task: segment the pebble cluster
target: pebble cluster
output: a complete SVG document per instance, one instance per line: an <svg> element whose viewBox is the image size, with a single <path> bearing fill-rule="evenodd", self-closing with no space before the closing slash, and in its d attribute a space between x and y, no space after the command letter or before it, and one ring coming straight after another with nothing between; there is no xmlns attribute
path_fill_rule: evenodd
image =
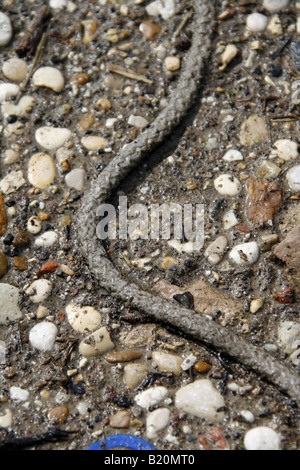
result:
<svg viewBox="0 0 300 470"><path fill-rule="evenodd" d="M40 434L48 423L72 429L80 422L85 432L84 443L89 444L104 434L121 430L148 439L161 449L228 449L232 446L249 450L280 450L285 439L279 422L271 417L277 401L264 404L263 393L268 391L237 369L224 377L223 363L207 350L152 323L139 323L138 315L131 307L117 304L104 292L98 290L82 259L72 231L80 200L90 178L103 169L114 154L150 125L164 107L179 77L192 41L191 19L194 11L185 3L174 0L122 2L97 1L84 7L70 0L49 0L50 11L61 32L52 29L43 53L32 71L33 57L18 57L14 50L25 20L17 20L6 6L18 9L17 0L4 1L0 14L0 51L3 56L0 88L1 122L0 231L0 337L7 345L7 362L0 366L0 437L7 432L23 433L28 421L36 421ZM289 101L290 84L274 64L273 72L259 72L259 54L264 52L264 40L278 41L297 27L285 16L290 2L286 0L263 0L258 12L251 5L239 11L243 39L226 42L219 38L214 59L216 75L225 82L240 59L246 70L246 77L239 72L235 78L238 83L234 90L226 92L227 83L210 90L201 98L203 106L212 109L219 106L217 96L222 96L222 108L217 111L229 135L214 133L214 122L208 120L204 132L198 115L191 127L196 137L192 150L183 139L179 153L166 158L157 181L163 181L169 170L191 200L198 201L207 193L216 206L203 252L205 267L192 278L194 260L188 243L175 242L145 246L138 240L133 247L111 244L110 252L123 271L150 285L157 292L226 325L237 326L243 334L251 334L260 327L248 318L268 313L271 304L286 308L294 302L294 290L281 270L274 299L264 298L265 287L260 289L261 296L254 297L255 285L246 292L245 281L230 288L222 277L237 272L237 277L249 272L264 276L263 259L299 222L300 165L296 131L299 123L288 120L281 129L274 122L272 145L269 138L270 123L255 105L246 81L254 75L264 82L270 95L284 92ZM276 313L282 321L267 343L260 335L258 340L269 353L293 355L300 339L300 325L292 311ZM143 179L139 187L138 202L161 200L157 182ZM228 2L223 2L218 18L220 28L236 13ZM279 237L277 215L292 204L295 209L292 222L280 220L283 236ZM207 171L197 166L204 155L216 155ZM184 151L188 153L187 182L180 168ZM243 121L238 123L235 105L242 110ZM163 201L174 195L172 186L163 196ZM71 449L77 447L76 438L66 446ZM299 256L290 269L297 267L299 274ZM14 354L23 356L19 363Z"/></svg>

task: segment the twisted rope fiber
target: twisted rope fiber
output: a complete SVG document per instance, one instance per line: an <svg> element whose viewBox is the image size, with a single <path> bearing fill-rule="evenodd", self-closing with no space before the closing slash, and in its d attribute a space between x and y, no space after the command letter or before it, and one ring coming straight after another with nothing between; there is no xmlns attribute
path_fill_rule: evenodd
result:
<svg viewBox="0 0 300 470"><path fill-rule="evenodd" d="M300 378L296 371L290 370L287 366L259 348L254 346L231 330L190 309L183 308L176 302L145 291L135 284L129 282L123 278L108 258L105 248L96 235L97 218L96 210L99 205L105 203L112 193L129 174L133 170L163 144L187 114L197 96L206 61L210 55L212 31L215 21L214 15L215 7L215 0L194 0L194 31L193 42L176 90L171 97L167 106L153 123L135 140L121 150L99 176L92 182L89 190L83 197L82 206L77 219L77 229L83 255L86 257L89 267L103 288L123 301L130 301L132 306L150 318L169 325L223 353L262 376L294 399L300 407Z"/></svg>

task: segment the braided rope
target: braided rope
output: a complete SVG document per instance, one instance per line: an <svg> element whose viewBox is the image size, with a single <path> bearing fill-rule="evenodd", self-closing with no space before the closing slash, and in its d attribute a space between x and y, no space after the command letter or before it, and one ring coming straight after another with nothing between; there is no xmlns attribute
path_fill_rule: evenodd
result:
<svg viewBox="0 0 300 470"><path fill-rule="evenodd" d="M86 258L90 269L99 281L102 287L124 301L130 300L132 306L152 318L170 325L221 352L225 353L236 361L259 374L286 393L300 404L300 377L286 366L264 351L254 346L227 328L221 326L198 313L182 307L176 302L145 291L136 285L125 280L115 268L108 258L104 247L96 235L96 210L99 205L104 203L125 177L164 142L187 114L197 95L205 64L210 52L212 31L214 24L215 0L194 0L195 14L193 44L187 59L176 90L171 97L167 106L149 128L144 131L136 140L124 148L119 153L92 183L88 192L84 195L83 202L77 221L78 234L83 254Z"/></svg>

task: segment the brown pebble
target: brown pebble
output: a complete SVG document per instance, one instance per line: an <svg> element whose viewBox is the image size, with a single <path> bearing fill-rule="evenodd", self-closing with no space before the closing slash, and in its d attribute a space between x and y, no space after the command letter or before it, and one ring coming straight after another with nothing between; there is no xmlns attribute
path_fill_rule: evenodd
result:
<svg viewBox="0 0 300 470"><path fill-rule="evenodd" d="M213 366L200 360L194 365L194 369L199 373L205 373L210 371L212 367Z"/></svg>
<svg viewBox="0 0 300 470"><path fill-rule="evenodd" d="M129 411L123 410L124 411L119 411L110 418L110 426L116 429L128 429L130 425L131 415Z"/></svg>
<svg viewBox="0 0 300 470"><path fill-rule="evenodd" d="M50 215L48 213L41 211L40 211L38 215L38 216L41 221L45 221L50 219Z"/></svg>
<svg viewBox="0 0 300 470"><path fill-rule="evenodd" d="M92 125L95 121L95 119L94 115L90 114L83 116L78 123L78 129L82 132L86 132Z"/></svg>
<svg viewBox="0 0 300 470"><path fill-rule="evenodd" d="M39 269L38 274L40 275L52 273L54 273L59 266L59 264L55 262L51 262L51 261L46 263Z"/></svg>
<svg viewBox="0 0 300 470"><path fill-rule="evenodd" d="M69 409L68 407L63 405L59 405L49 410L48 415L48 420L52 423L61 423L65 421L68 418L69 414Z"/></svg>
<svg viewBox="0 0 300 470"><path fill-rule="evenodd" d="M28 269L28 265L27 261L25 257L18 257L18 256L13 258L14 265L17 269L19 271L26 271Z"/></svg>
<svg viewBox="0 0 300 470"><path fill-rule="evenodd" d="M6 232L7 228L7 216L5 207L4 200L2 193L0 193L0 236L1 236Z"/></svg>
<svg viewBox="0 0 300 470"><path fill-rule="evenodd" d="M140 25L140 28L139 28L143 35L148 39L152 41L154 41L156 37L156 35L160 33L162 29L163 28L159 25L148 20L144 20Z"/></svg>
<svg viewBox="0 0 300 470"><path fill-rule="evenodd" d="M13 246L16 247L23 247L28 245L29 243L29 237L28 233L20 231L16 234L16 235L13 241Z"/></svg>
<svg viewBox="0 0 300 470"><path fill-rule="evenodd" d="M281 304L290 304L294 302L295 298L295 293L294 289L290 288L289 288L285 290L285 291L277 293L273 295L274 300L280 303Z"/></svg>
<svg viewBox="0 0 300 470"><path fill-rule="evenodd" d="M138 359L142 357L142 353L136 351L124 350L126 351L121 351L109 354L105 357L105 360L110 363L129 362L133 360Z"/></svg>
<svg viewBox="0 0 300 470"><path fill-rule="evenodd" d="M2 253L0 253L0 278L1 278L7 273L8 269L8 262L6 256Z"/></svg>
<svg viewBox="0 0 300 470"><path fill-rule="evenodd" d="M71 84L79 85L80 86L85 84L91 81L92 78L90 74L86 73L79 73L71 80Z"/></svg>

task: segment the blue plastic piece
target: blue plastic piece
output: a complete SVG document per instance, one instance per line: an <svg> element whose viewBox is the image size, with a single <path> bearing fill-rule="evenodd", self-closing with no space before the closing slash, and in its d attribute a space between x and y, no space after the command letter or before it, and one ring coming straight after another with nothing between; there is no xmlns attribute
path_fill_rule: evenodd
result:
<svg viewBox="0 0 300 470"><path fill-rule="evenodd" d="M155 450L155 448L148 442L144 440L131 435L117 434L119 435L114 435L106 437L106 438L91 445L87 450L109 450L122 447L131 450Z"/></svg>

